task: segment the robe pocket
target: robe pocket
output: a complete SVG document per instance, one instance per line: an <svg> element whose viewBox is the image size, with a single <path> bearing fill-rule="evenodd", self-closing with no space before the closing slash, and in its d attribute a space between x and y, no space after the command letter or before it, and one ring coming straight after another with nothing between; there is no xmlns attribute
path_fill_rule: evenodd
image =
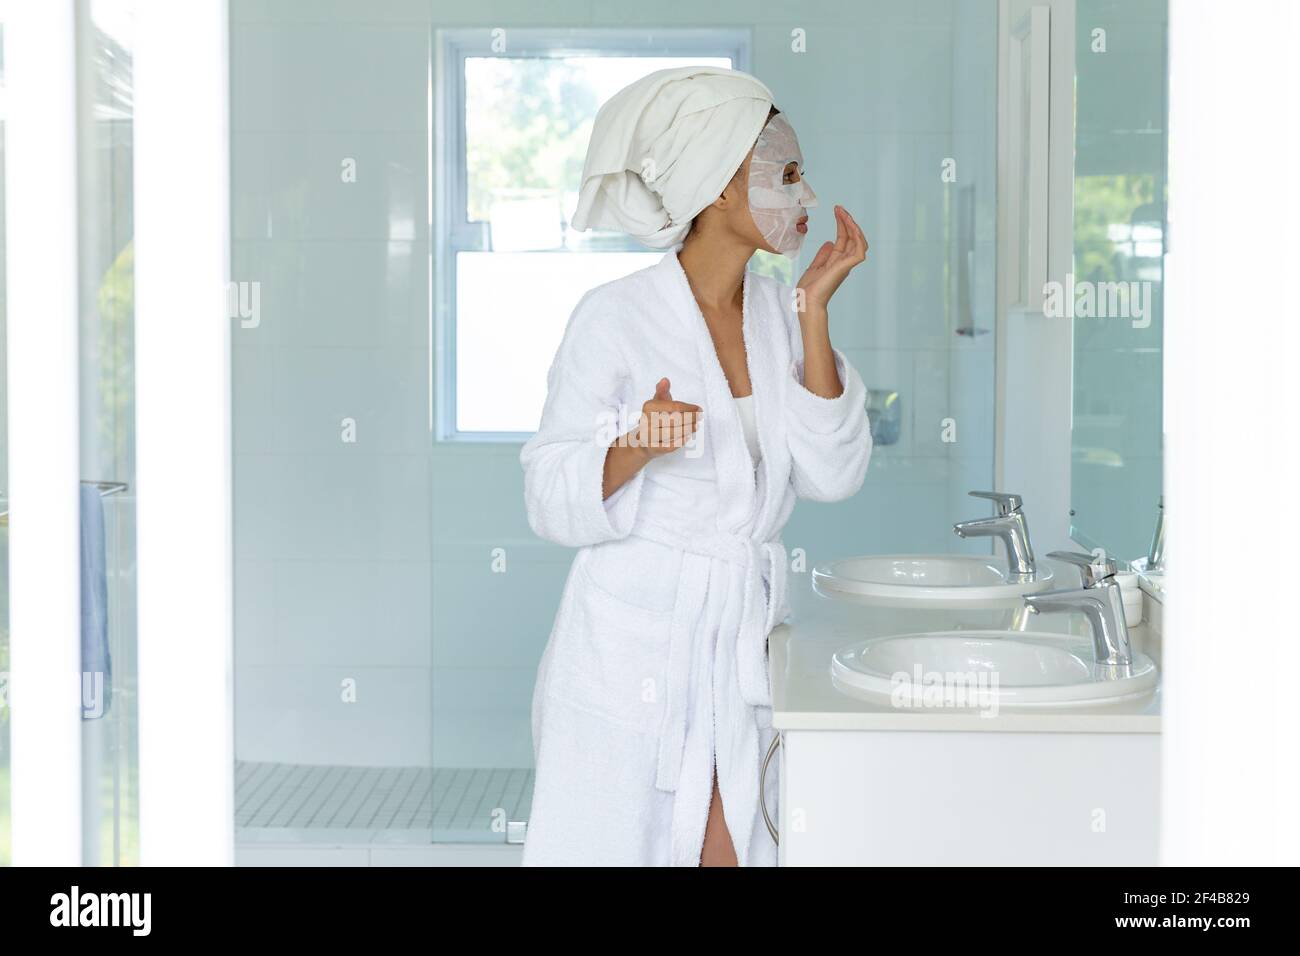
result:
<svg viewBox="0 0 1300 956"><path fill-rule="evenodd" d="M630 608L629 613L635 617L647 612L651 614L670 612L677 600L683 556L681 552L656 542L634 536L602 544L588 550L584 555L581 568L587 579L595 588Z"/></svg>
<svg viewBox="0 0 1300 956"><path fill-rule="evenodd" d="M622 727L639 732L654 732L663 712L673 612L649 610L627 602L594 582L584 565L579 567L571 606L552 661L548 693L552 697Z"/></svg>

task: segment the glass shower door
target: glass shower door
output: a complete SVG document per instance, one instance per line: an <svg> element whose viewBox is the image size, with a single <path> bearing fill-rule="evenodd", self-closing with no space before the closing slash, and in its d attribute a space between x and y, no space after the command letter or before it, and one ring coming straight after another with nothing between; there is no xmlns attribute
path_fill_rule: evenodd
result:
<svg viewBox="0 0 1300 956"><path fill-rule="evenodd" d="M130 3L83 0L78 19L78 68L82 75L78 122L79 174L81 181L79 253L80 287L80 416L82 596L82 791L83 861L85 865L133 865L139 863L136 674L134 325L132 12Z"/></svg>

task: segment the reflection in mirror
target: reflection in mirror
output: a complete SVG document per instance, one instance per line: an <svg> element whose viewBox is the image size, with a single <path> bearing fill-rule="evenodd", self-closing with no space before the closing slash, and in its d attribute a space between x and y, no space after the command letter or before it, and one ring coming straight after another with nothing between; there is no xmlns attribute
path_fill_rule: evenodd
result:
<svg viewBox="0 0 1300 956"><path fill-rule="evenodd" d="M1119 561L1133 562L1149 556L1162 494L1163 403L1162 399L1163 285L1166 238L1166 0L1142 0L1121 7L1096 0L1080 0L1077 7L1076 96L1073 271L1059 297L1061 313L1073 319L1073 391L1071 493L1071 535L1088 549L1103 548Z"/></svg>

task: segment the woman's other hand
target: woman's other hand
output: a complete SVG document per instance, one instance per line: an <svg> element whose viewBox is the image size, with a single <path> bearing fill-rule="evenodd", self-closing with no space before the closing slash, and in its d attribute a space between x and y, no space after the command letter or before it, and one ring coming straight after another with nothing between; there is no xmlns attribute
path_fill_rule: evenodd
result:
<svg viewBox="0 0 1300 956"><path fill-rule="evenodd" d="M641 418L637 428L626 436L629 445L643 450L647 459L658 457L685 446L699 426L702 410L698 405L676 401L671 396L669 379L661 378L657 384L654 396L643 405Z"/></svg>
<svg viewBox="0 0 1300 956"><path fill-rule="evenodd" d="M636 428L618 438L611 446L606 455L602 485L603 497L607 498L632 477L649 461L685 446L698 428L702 414L701 406L672 400L669 379L661 378L651 399L644 403L640 420Z"/></svg>

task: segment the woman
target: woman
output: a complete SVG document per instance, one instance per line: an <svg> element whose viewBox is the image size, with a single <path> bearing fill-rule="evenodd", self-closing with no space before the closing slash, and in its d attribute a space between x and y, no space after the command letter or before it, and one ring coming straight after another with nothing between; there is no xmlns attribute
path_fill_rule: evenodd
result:
<svg viewBox="0 0 1300 956"><path fill-rule="evenodd" d="M672 248L657 265L590 290L574 309L551 369L540 429L521 451L529 525L543 538L578 549L537 677L532 714L537 777L523 860L525 865L775 865L777 851L763 824L759 805L760 765L772 737L766 642L771 629L786 617L786 555L779 536L797 497L832 502L852 496L863 482L871 447L862 378L828 339L827 302L851 269L864 260L868 242L846 211L836 206L837 240L822 246L795 289L745 270L756 249L797 256L815 197L804 182L797 140L763 84L743 73L706 66L659 71L628 86L602 107L595 120L574 226L621 229L653 247ZM769 774L766 802L775 810L775 773Z"/></svg>

